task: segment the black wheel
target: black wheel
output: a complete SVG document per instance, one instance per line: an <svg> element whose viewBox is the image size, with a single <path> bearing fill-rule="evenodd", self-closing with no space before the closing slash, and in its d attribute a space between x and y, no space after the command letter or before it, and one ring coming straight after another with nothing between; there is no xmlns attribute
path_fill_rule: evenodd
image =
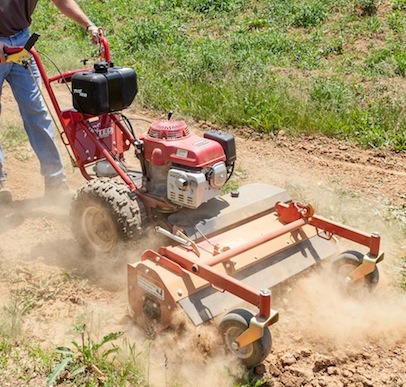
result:
<svg viewBox="0 0 406 387"><path fill-rule="evenodd" d="M119 240L129 240L134 238L140 233L142 228L146 222L146 215L144 207L137 197L131 198L129 195L130 191L126 184L120 180L114 179L103 178L89 181L86 185L79 189L73 201L72 206L71 213L74 235L81 245L95 252L106 253L112 250L117 244Z"/></svg>
<svg viewBox="0 0 406 387"><path fill-rule="evenodd" d="M338 256L336 260L333 264L333 268L334 272L338 274L341 279L345 280L354 269L360 265L363 261L364 254L357 251L346 251ZM374 271L367 275L354 282L349 283L353 286L366 288L372 290L376 287L379 281L379 272L377 267L375 267Z"/></svg>
<svg viewBox="0 0 406 387"><path fill-rule="evenodd" d="M253 367L261 363L266 358L270 351L272 346L272 341L271 334L267 326L265 327L263 336L261 338L250 344L237 350L233 349L232 344L237 337L249 327L250 320L254 315L251 311L244 309L236 309L224 316L219 325L220 332L223 336L225 343L229 350L235 354L242 362L242 363L248 367Z"/></svg>

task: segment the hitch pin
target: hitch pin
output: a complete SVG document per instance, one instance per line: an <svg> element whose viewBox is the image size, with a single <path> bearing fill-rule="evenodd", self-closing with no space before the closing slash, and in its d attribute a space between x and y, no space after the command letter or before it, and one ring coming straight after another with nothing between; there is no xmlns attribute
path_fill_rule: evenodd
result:
<svg viewBox="0 0 406 387"><path fill-rule="evenodd" d="M174 234L163 228L159 226L155 226L155 231L179 243L183 245L191 247L198 257L200 257L200 252L197 247L197 245L184 234L177 230L177 234Z"/></svg>

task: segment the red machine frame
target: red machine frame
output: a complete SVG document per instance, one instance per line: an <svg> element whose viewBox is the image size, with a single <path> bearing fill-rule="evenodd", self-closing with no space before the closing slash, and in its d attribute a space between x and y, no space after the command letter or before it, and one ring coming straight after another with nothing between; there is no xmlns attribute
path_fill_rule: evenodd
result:
<svg viewBox="0 0 406 387"><path fill-rule="evenodd" d="M94 179L86 170L86 166L103 159L107 160L133 193L142 200L148 213L153 208L159 207L168 211L175 211L178 207L167 202L142 193L139 188L123 169L117 161L124 160L124 154L133 144L137 149L138 141L128 129L123 124L119 113L106 113L96 116L82 113L73 108L62 111L55 94L52 84L57 83L62 84L71 82L72 76L77 73L92 70L92 68L85 68L68 71L49 77L38 53L33 46L40 35L33 34L25 47L9 47L5 49L8 61L27 66L31 59L31 55L35 59L39 72L62 128L59 132L61 139L65 146L69 146L75 156L74 163L80 169L83 176L88 180ZM107 38L100 33L99 38L99 56L104 62L111 63L111 54ZM108 143L95 131L94 126L109 130Z"/></svg>

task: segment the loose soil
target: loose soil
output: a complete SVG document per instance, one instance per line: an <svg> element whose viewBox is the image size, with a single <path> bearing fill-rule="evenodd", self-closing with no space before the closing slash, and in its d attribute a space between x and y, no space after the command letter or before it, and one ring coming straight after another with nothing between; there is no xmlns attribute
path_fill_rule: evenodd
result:
<svg viewBox="0 0 406 387"><path fill-rule="evenodd" d="M373 293L356 292L344 295L333 285L328 271L314 269L273 289L273 308L280 312L280 321L272 326L273 348L267 359L254 370L254 376L265 379L270 386L406 386L406 293L399 288L402 266L401 257L406 255L405 227L406 219L406 154L380 150L363 150L352 144L319 137L289 138L283 131L274 136L258 134L246 128L225 128L237 137L238 160L235 175L240 184L255 182L267 183L286 188L294 199L313 204L318 214L369 232L377 231L381 234L385 260L379 264L381 282ZM151 234L141 242L120 247L114 258L89 257L77 246L70 229L69 202L50 202L43 199L43 183L37 159L28 144L14 151L7 150L8 183L14 198L12 205L0 207L0 289L0 301L3 306L9 301L11 292L18 289L36 304L23 319L23 331L30 339L52 349L79 339L73 329L75 323L86 322L92 337L97 341L110 332L125 331L124 339L120 344L125 352L130 342L140 353L138 360L145 373L145 386L230 386L245 372L232 356L224 352L213 323L195 328L181 315L181 328L162 332L152 338L134 324L130 317L126 292L126 264L137 260L142 251L165 242ZM4 86L2 98L2 130L10 125L22 125L9 88ZM128 114L137 134L146 130L150 121L163 118L146 112L128 110ZM78 170L71 167L67 154L59 138L58 144L65 161L69 185L74 190L86 182ZM7 385L44 385L44 376L33 372L28 382ZM217 127L207 122L194 123L188 120L191 129L201 134L207 129ZM7 371L0 378L7 381Z"/></svg>

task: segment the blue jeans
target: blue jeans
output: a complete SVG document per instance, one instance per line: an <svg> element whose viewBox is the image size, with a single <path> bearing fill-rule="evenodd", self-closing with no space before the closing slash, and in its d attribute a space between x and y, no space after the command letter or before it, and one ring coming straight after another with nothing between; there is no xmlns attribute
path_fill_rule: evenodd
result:
<svg viewBox="0 0 406 387"><path fill-rule="evenodd" d="M14 97L18 104L25 130L28 136L29 141L40 162L40 172L45 178L45 185L48 186L56 185L66 180L63 168L61 157L54 141L54 136L53 125L39 90L29 70L21 65L10 63L0 64L0 99L4 79L10 84ZM0 37L0 41L12 46L24 46L30 35L28 28L8 38ZM3 150L0 144L0 181L4 181L7 175L3 167L5 156ZM31 68L37 80L38 84L42 84L37 66L35 62L31 64Z"/></svg>

